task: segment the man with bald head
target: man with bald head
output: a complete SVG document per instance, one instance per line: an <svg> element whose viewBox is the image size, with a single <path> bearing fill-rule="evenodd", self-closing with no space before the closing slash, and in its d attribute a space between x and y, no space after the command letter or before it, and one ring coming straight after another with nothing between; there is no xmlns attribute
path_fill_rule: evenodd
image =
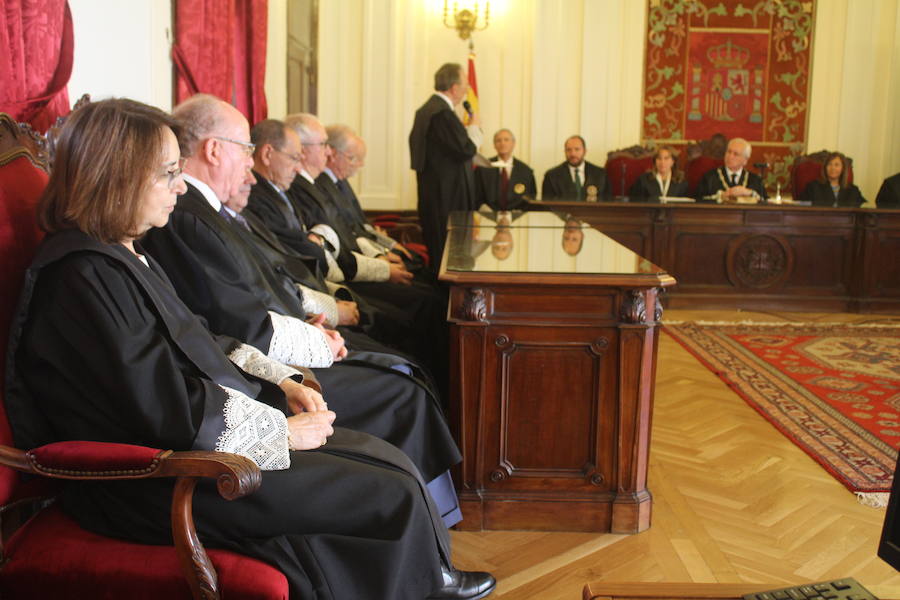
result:
<svg viewBox="0 0 900 600"><path fill-rule="evenodd" d="M586 144L584 138L579 135L573 135L566 140L564 146L566 160L561 164L548 170L545 174L542 186L542 200L558 200L595 201L608 199L609 193L609 186L605 169L585 160L586 150Z"/></svg>
<svg viewBox="0 0 900 600"><path fill-rule="evenodd" d="M698 201L709 202L736 203L740 198L765 202L767 195L764 184L760 176L745 169L750 158L752 149L750 143L742 138L733 138L728 143L724 158L724 165L709 171L703 175L697 189L696 196Z"/></svg>
<svg viewBox="0 0 900 600"><path fill-rule="evenodd" d="M435 489L445 491L451 512L456 507L446 470L460 458L431 389L422 382L416 363L388 352L348 350L340 333L322 326L324 315L307 312L302 293L291 279L278 272L247 239L247 233L235 224L237 211L230 212L223 203L238 195L249 180L253 146L245 118L230 105L212 96L198 95L179 105L172 113L183 125L178 138L187 159L184 170L188 189L179 199L167 226L155 229L143 239L144 248L161 263L181 299L195 313L204 317L212 331L260 350L260 359L312 369L324 388L332 394L332 409L339 414L336 423L383 438L406 452ZM288 179L288 175L269 170L272 177ZM226 155L231 146L239 149L234 156Z"/></svg>

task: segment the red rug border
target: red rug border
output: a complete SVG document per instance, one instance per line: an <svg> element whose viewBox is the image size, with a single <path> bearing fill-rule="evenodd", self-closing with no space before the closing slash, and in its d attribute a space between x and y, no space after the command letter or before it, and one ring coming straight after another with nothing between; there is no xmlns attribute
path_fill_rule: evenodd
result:
<svg viewBox="0 0 900 600"><path fill-rule="evenodd" d="M667 324L663 321L663 331L706 368L715 375L730 389L734 392L751 408L755 411L791 442L809 456L813 461L824 469L836 480L852 493L882 493L891 491L890 487L865 490L857 489L843 474L839 473L827 462L819 458L818 454L803 441L796 438L792 432L788 431L770 415L745 394L736 384L725 377L723 372L718 370L675 335L669 331L669 327L676 327L680 324L694 323L701 326L716 327L716 324L703 325L696 322L688 322ZM788 324L780 323L722 323L717 326L757 325L762 326L782 326ZM829 323L828 325L850 325L841 323ZM817 323L810 323L803 325L827 325Z"/></svg>

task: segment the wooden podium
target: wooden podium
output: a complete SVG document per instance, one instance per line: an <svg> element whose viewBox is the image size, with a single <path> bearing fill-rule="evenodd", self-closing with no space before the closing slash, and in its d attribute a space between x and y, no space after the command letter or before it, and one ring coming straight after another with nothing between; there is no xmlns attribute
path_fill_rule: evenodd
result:
<svg viewBox="0 0 900 600"><path fill-rule="evenodd" d="M453 213L439 278L450 284L451 365L451 425L465 459L455 474L464 520L458 527L465 530L498 529L560 530L635 533L650 527L651 496L646 486L659 319L662 311L658 296L661 289L676 282L666 272L596 230L552 213Z"/></svg>

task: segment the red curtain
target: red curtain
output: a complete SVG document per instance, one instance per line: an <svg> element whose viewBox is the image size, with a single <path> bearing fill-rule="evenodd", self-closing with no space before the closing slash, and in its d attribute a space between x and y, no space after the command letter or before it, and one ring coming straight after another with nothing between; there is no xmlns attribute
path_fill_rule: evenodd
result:
<svg viewBox="0 0 900 600"><path fill-rule="evenodd" d="M172 48L177 80L176 104L199 92L212 94L233 104L245 115L251 124L266 118L267 110L264 87L267 28L267 0L175 0L175 43Z"/></svg>
<svg viewBox="0 0 900 600"><path fill-rule="evenodd" d="M54 122L57 117L69 113L69 101L66 87L72 72L73 56L73 29L71 13L66 0L3 0L0 4L0 48L6 51L0 53L0 111L10 114L15 120L28 122L38 131L46 131Z"/></svg>

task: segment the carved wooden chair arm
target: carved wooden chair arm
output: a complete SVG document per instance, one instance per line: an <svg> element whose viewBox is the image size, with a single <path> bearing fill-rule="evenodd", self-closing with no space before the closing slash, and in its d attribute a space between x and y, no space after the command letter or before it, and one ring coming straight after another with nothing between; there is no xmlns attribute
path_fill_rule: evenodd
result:
<svg viewBox="0 0 900 600"><path fill-rule="evenodd" d="M197 536L192 513L193 492L199 478L216 478L218 491L223 498L231 500L244 496L256 490L261 485L261 471L251 459L234 454L206 451L187 451L177 452L137 446L99 442L67 441L54 443L27 451L0 445L0 464L20 471L57 479L80 480L110 480L176 477L172 503L171 523L174 543L182 571L191 589L193 597L199 599L218 599L217 577L213 566Z"/></svg>

